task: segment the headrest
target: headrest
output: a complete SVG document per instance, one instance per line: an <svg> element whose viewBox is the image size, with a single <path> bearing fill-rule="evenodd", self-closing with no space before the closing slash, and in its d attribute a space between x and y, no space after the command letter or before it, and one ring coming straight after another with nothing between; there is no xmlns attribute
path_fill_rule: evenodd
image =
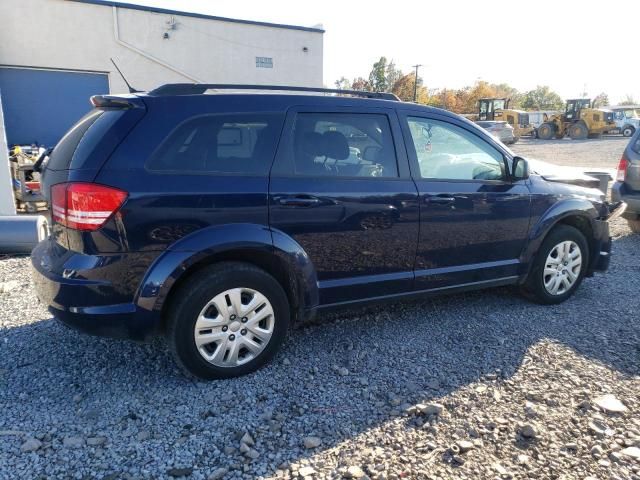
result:
<svg viewBox="0 0 640 480"><path fill-rule="evenodd" d="M327 131L322 134L324 145L324 150L323 155L336 160L343 160L348 158L350 153L348 143L346 138L342 133L335 131Z"/></svg>

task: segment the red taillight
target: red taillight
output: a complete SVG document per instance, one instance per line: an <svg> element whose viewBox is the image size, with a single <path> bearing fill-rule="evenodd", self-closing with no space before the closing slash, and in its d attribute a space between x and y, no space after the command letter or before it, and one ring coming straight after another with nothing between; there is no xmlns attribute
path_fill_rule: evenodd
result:
<svg viewBox="0 0 640 480"><path fill-rule="evenodd" d="M52 216L54 221L73 229L84 231L94 231L100 228L122 205L127 197L127 193L116 188L92 183L64 183L52 186L51 193Z"/></svg>
<svg viewBox="0 0 640 480"><path fill-rule="evenodd" d="M629 162L623 153L623 155L621 158L618 166L616 180L620 182L624 182L626 177L626 174Z"/></svg>

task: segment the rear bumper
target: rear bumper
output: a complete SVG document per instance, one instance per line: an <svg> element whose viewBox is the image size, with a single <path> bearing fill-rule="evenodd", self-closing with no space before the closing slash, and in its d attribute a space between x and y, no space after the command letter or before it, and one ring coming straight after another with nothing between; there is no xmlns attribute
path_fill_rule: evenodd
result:
<svg viewBox="0 0 640 480"><path fill-rule="evenodd" d="M76 262L78 254L67 251L63 259L51 254L52 241L46 240L36 246L31 255L32 275L38 299L46 305L54 317L69 327L88 334L141 341L147 340L156 334L159 324L159 317L157 313L141 309L133 302L133 296L124 291L122 286L105 280L91 280L83 277L76 271L61 267Z"/></svg>
<svg viewBox="0 0 640 480"><path fill-rule="evenodd" d="M622 215L623 218L637 219L640 215L640 192L630 191L623 182L614 182L611 191L611 197L613 202L624 201L627 205L626 211Z"/></svg>

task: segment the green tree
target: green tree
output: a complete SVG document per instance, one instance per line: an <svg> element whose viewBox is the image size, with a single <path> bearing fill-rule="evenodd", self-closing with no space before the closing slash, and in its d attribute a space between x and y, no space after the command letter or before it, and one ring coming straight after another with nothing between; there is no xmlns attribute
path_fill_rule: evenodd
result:
<svg viewBox="0 0 640 480"><path fill-rule="evenodd" d="M529 110L560 110L564 107L564 102L561 97L547 86L537 86L536 89L526 92L521 103L522 108Z"/></svg>
<svg viewBox="0 0 640 480"><path fill-rule="evenodd" d="M404 76L403 72L397 68L393 60L391 60L387 66L386 71L386 75L385 79L386 83L387 91L390 91L398 80Z"/></svg>
<svg viewBox="0 0 640 480"><path fill-rule="evenodd" d="M387 79L387 67L388 65L386 57L382 56L378 61L373 64L373 67L369 75L369 83L373 91L380 92L384 92L388 90Z"/></svg>
<svg viewBox="0 0 640 480"><path fill-rule="evenodd" d="M336 90L337 89L342 89L340 90L350 89L351 87L351 82L345 77L343 76L334 82Z"/></svg>

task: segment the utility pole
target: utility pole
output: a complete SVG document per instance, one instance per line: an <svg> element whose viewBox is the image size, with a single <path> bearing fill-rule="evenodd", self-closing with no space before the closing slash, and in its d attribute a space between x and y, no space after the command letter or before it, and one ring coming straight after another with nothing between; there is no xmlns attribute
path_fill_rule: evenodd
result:
<svg viewBox="0 0 640 480"><path fill-rule="evenodd" d="M418 68L422 66L421 64L418 64L413 66L413 68L415 68L414 90L414 92L413 101L416 102L417 100L417 96L418 76Z"/></svg>

